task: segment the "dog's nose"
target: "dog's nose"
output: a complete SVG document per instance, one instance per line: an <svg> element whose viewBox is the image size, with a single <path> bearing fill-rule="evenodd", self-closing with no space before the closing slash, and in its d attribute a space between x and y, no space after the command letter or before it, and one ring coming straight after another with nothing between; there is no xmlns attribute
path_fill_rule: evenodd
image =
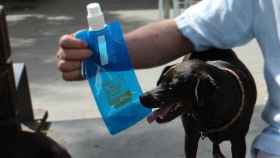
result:
<svg viewBox="0 0 280 158"><path fill-rule="evenodd" d="M148 108L154 108L154 104L153 106L154 102L153 99L154 101L154 99L152 95L149 95L145 94L141 96L139 97L141 98L139 98L142 105L143 105Z"/></svg>

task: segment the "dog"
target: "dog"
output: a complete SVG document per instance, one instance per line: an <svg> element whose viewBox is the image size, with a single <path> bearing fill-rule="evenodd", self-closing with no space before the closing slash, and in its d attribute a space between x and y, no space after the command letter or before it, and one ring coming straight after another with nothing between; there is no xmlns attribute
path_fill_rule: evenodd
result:
<svg viewBox="0 0 280 158"><path fill-rule="evenodd" d="M147 118L150 123L154 121L161 123L165 123L170 121L181 115L182 120L185 133L185 154L187 158L195 158L197 153L198 144L200 137L207 137L213 142L213 151L212 153L214 158L222 158L226 157L221 152L219 144L224 141L231 141L232 158L245 158L246 152L246 145L245 138L247 134L255 105L257 94L255 82L250 72L244 64L239 59L233 50L229 49L226 50L213 48L203 52L192 53L184 58L183 62L166 67L163 71L157 83L157 87L144 93L140 98L140 102L147 108L158 108Z"/></svg>
<svg viewBox="0 0 280 158"><path fill-rule="evenodd" d="M4 123L0 121L0 125L1 129L0 134L0 152L0 157L7 158L71 158L71 157L67 150L64 148L51 138L49 137L45 134L41 132L37 131L32 132L30 131L24 131L20 129L18 129L18 123L14 123L14 121L11 123L4 122Z"/></svg>

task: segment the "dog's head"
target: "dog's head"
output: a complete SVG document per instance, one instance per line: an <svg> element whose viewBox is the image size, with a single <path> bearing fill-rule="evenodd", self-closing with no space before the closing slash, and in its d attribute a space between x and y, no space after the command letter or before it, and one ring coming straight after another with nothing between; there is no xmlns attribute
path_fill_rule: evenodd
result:
<svg viewBox="0 0 280 158"><path fill-rule="evenodd" d="M206 63L198 60L189 60L175 65L166 67L163 71L157 83L157 87L143 94L140 98L141 103L148 108L158 108L148 117L148 121L152 123L155 119L159 123L163 123L168 122L174 119L178 116L184 113L192 112L193 109L197 107L203 107L208 98L213 94L216 88L216 84L214 79L210 76L208 72Z"/></svg>
<svg viewBox="0 0 280 158"><path fill-rule="evenodd" d="M19 158L23 157L32 158L71 158L71 157L67 150L51 138L44 134L40 133L36 133L24 131L19 131L11 138L13 139L9 139L9 142L5 144L4 149L1 153L2 154L10 155L6 157Z"/></svg>

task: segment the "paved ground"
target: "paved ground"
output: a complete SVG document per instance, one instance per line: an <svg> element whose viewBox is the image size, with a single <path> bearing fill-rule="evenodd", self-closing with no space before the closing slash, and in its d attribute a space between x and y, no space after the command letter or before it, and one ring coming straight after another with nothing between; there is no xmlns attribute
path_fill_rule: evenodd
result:
<svg viewBox="0 0 280 158"><path fill-rule="evenodd" d="M85 6L91 0L50 0L46 1L38 0L32 5L26 5L27 8L18 7L8 10L8 22L13 54L13 60L17 62L23 62L27 65L34 106L36 108L41 108L49 110L51 120L60 121L54 125L51 133L69 148L74 157L86 158L93 157L102 157L107 158L115 156L122 157L163 157L183 157L182 147L183 141L183 134L178 120L165 126L156 126L158 125L147 126L144 122L122 134L115 137L108 136L103 128L94 102L91 98L91 95L85 82L66 82L61 79L61 74L57 71L55 54L57 50L57 42L60 36L66 33L70 33L87 26L85 19ZM131 30L144 24L158 20L157 1L145 0L140 1L118 0L108 0L102 1L107 21L118 19L122 22L125 31ZM261 54L254 40L247 45L236 49L241 59L248 65L256 80L259 92L256 111L248 138L248 144L250 144L255 136L265 124L259 118L266 96L266 90L262 74L262 65ZM143 89L146 90L153 87L161 71L162 67L144 70L138 70L137 75ZM203 143L199 153L201 157L209 157L210 151L210 147L209 143ZM229 154L229 145L225 144L222 148Z"/></svg>

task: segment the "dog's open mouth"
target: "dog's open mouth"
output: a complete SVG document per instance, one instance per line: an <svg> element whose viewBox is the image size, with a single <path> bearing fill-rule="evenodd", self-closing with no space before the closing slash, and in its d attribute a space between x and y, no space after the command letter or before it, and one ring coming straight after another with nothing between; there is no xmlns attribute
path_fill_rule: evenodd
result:
<svg viewBox="0 0 280 158"><path fill-rule="evenodd" d="M170 121L174 119L178 116L183 112L183 106L180 104L176 104L174 105L161 107L156 110L155 110L147 117L147 121L150 123L154 122L155 121L159 123L165 123Z"/></svg>

